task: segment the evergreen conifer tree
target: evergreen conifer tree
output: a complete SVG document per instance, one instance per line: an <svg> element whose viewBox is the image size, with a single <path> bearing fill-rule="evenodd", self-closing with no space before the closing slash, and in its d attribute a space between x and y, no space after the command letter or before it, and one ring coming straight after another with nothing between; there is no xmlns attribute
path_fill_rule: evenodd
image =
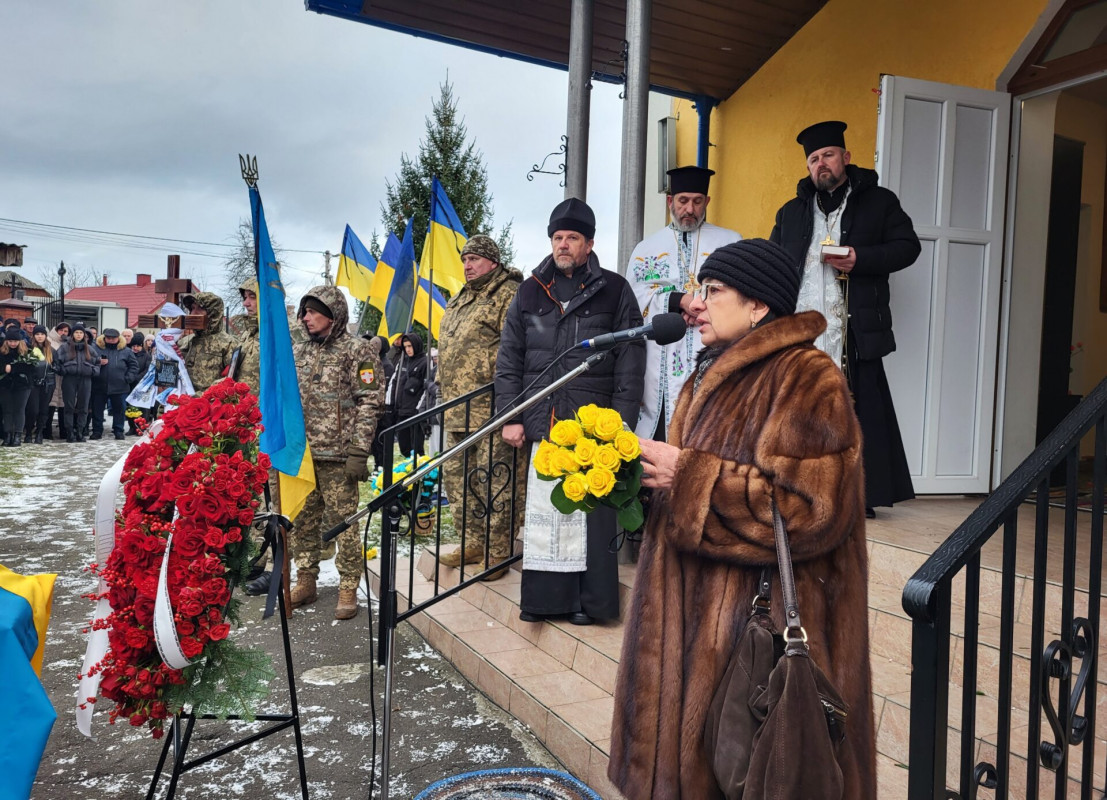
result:
<svg viewBox="0 0 1107 800"><path fill-rule="evenodd" d="M425 119L425 138L420 142L418 155L414 160L405 153L401 157L400 170L394 182L386 181L386 200L381 204L382 225L402 237L407 216L414 215L413 236L417 261L421 256L428 223L432 177L438 177L468 234L483 233L491 234L494 216L483 154L470 139L449 80L440 86L440 97L433 103L431 115ZM510 264L515 256L510 221L495 235L503 256L503 263Z"/></svg>

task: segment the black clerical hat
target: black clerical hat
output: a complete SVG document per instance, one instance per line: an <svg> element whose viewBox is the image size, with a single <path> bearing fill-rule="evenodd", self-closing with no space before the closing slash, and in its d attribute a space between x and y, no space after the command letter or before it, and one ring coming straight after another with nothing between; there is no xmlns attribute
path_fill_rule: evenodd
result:
<svg viewBox="0 0 1107 800"><path fill-rule="evenodd" d="M696 166L686 166L668 170L667 174L670 179L670 185L669 194L673 195L681 193L695 193L707 195L711 176L715 174L713 170Z"/></svg>
<svg viewBox="0 0 1107 800"><path fill-rule="evenodd" d="M557 230L573 231L581 233L585 238L590 240L594 238L596 222L593 210L582 200L575 198L569 198L560 203L552 212L548 226L548 234L551 238Z"/></svg>
<svg viewBox="0 0 1107 800"><path fill-rule="evenodd" d="M845 148L844 132L847 127L846 123L839 121L824 121L805 128L797 137L797 142L804 147L805 156L816 150L827 147L838 147Z"/></svg>

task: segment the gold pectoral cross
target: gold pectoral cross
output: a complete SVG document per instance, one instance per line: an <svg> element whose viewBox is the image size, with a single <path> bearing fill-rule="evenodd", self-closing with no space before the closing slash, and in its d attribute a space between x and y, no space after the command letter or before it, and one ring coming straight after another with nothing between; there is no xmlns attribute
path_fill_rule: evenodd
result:
<svg viewBox="0 0 1107 800"><path fill-rule="evenodd" d="M699 284L694 276L690 276L686 282L684 288L685 293L693 293L699 288Z"/></svg>
<svg viewBox="0 0 1107 800"><path fill-rule="evenodd" d="M832 237L828 235L823 241L822 239L821 245L832 246L836 246L837 243L834 241Z"/></svg>

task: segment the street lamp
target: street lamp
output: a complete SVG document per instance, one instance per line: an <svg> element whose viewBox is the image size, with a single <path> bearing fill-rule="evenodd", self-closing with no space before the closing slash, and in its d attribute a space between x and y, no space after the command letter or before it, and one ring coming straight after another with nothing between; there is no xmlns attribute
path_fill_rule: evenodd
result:
<svg viewBox="0 0 1107 800"><path fill-rule="evenodd" d="M59 292L60 314L60 322L65 322L64 307L64 278L66 271L64 264L64 261L61 261L58 271L59 281Z"/></svg>

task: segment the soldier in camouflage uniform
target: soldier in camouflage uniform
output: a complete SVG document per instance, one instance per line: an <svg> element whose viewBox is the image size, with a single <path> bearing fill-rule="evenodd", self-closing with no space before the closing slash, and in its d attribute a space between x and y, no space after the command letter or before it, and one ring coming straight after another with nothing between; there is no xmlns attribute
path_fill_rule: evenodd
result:
<svg viewBox="0 0 1107 800"><path fill-rule="evenodd" d="M449 301L442 320L439 344L439 365L440 403L448 402L493 381L504 318L523 277L520 272L500 264L501 254L494 240L478 233L468 240L461 253L467 283ZM492 464L503 462L510 467L517 452L520 460L516 467L516 526L512 524L509 487L493 500L494 508L490 521L486 511L488 483L472 482L481 489L466 491L462 455L446 465L444 480L456 526L460 530L464 507L466 539L464 554L459 551L441 556L440 562L449 566L484 561L486 525L488 529L488 564L492 565L511 557L513 550L513 535L523 517L527 462L524 450L516 451L497 434L468 449L468 471L487 471L489 442L492 446ZM445 412L446 448L454 447L491 417L489 396L485 395L471 403L469 420L464 404ZM494 470L491 488L492 495L501 489L506 479L502 470ZM491 574L490 579L500 578L506 571L502 570Z"/></svg>
<svg viewBox="0 0 1107 800"><path fill-rule="evenodd" d="M239 290L246 313L239 315L232 320L232 325L239 333L238 340L239 356L236 379L247 384L255 395L259 392L260 380L260 353L257 284L257 279L249 279L240 286Z"/></svg>
<svg viewBox="0 0 1107 800"><path fill-rule="evenodd" d="M200 394L224 376L224 372L231 362L232 355L237 346L237 340L224 330L224 304L221 298L211 292L201 292L194 295L187 295L181 299L187 308L203 310L207 317L207 328L184 336L178 341L178 349L184 359L186 369L196 394Z"/></svg>
<svg viewBox="0 0 1107 800"><path fill-rule="evenodd" d="M298 315L307 338L293 345L308 442L315 468L316 486L298 517L292 533L292 552L297 568L297 582L291 596L293 609L315 601L322 534L358 510L358 483L368 479L368 459L383 397L383 369L367 341L347 334L348 309L345 298L335 287L321 286L310 290L300 302ZM339 534L336 564L340 578L336 619L349 619L357 614L356 593L365 562L359 533L355 526Z"/></svg>

